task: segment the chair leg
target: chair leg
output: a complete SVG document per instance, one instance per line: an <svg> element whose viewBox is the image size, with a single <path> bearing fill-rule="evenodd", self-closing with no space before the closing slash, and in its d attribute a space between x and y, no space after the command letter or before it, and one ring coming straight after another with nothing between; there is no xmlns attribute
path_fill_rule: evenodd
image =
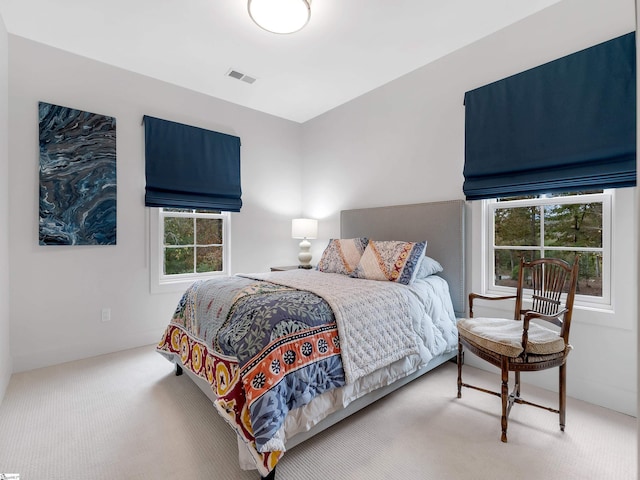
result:
<svg viewBox="0 0 640 480"><path fill-rule="evenodd" d="M509 375L508 366L506 359L507 358L503 358L502 363L502 383L501 390L502 410L501 425L502 429L501 440L503 443L507 443L507 414L509 394L508 387L508 379Z"/></svg>
<svg viewBox="0 0 640 480"><path fill-rule="evenodd" d="M457 387L457 398L461 398L462 380L463 347L462 342L458 341L457 367L458 368Z"/></svg>
<svg viewBox="0 0 640 480"><path fill-rule="evenodd" d="M565 421L566 399L566 363L559 366L559 420L560 428L564 433L565 427Z"/></svg>
<svg viewBox="0 0 640 480"><path fill-rule="evenodd" d="M521 385L520 380L520 374L521 372L516 370L515 373L515 380L514 397L519 399L520 395L520 389Z"/></svg>

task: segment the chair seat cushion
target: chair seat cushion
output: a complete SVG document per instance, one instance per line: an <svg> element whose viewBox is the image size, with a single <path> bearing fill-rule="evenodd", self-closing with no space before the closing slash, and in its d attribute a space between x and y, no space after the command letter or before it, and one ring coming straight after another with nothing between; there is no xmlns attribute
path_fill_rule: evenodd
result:
<svg viewBox="0 0 640 480"><path fill-rule="evenodd" d="M497 318L481 318L468 318L459 319L457 324L459 335L475 344L492 352L510 357L518 357L523 351L522 344L523 322L514 320ZM536 355L549 355L564 352L565 348L564 339L556 332L550 329L531 322L529 326L527 349L527 354Z"/></svg>

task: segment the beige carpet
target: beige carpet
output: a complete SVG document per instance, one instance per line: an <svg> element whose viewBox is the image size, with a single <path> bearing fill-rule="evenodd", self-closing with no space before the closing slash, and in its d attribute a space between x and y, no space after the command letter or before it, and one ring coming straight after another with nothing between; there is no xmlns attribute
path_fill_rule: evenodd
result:
<svg viewBox="0 0 640 480"><path fill-rule="evenodd" d="M174 377L172 365L154 351L153 347L145 347L14 375L0 409L0 473L20 473L20 480L100 480L104 479L235 480L259 478L256 473L238 470L235 437L204 395L186 376ZM626 480L636 478L636 419L569 398L566 433L560 433L556 415L531 407L515 405L511 415L508 445L499 441L499 398L466 389L461 400L455 399L455 364L450 362L285 454L278 467L277 480L392 479L522 479ZM466 380L478 382L492 388L498 383L497 376L466 366ZM522 394L537 402L555 402L555 394L526 386Z"/></svg>

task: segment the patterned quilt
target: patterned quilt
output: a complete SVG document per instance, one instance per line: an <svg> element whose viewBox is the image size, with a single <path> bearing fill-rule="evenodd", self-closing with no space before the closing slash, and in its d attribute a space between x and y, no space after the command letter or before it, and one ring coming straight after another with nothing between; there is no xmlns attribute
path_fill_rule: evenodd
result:
<svg viewBox="0 0 640 480"><path fill-rule="evenodd" d="M157 348L159 352L208 382L216 395L215 407L247 446L261 475L266 476L275 466L285 449L281 428L289 411L307 404L318 395L351 382L368 373L367 369L389 364L404 355L416 352L425 363L434 356L453 349L457 345L455 319L446 282L439 278L406 286L383 282L349 278L341 275L310 271L260 275L227 277L194 283L184 294Z"/></svg>
<svg viewBox="0 0 640 480"><path fill-rule="evenodd" d="M289 410L304 405L316 396L328 390L345 384L337 329L333 313L327 303L315 294L265 282L239 277L225 278L196 282L185 292L157 349L172 360L179 356L182 365L209 382L217 397L216 408L248 446L262 475L266 475L276 465L284 447L281 440L272 438L280 428Z"/></svg>

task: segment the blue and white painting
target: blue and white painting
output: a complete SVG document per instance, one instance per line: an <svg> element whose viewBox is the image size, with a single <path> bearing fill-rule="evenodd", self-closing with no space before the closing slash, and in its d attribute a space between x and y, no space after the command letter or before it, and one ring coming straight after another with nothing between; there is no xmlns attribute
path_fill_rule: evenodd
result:
<svg viewBox="0 0 640 480"><path fill-rule="evenodd" d="M39 102L40 199L39 204L39 245L116 245L116 118L47 103Z"/></svg>

